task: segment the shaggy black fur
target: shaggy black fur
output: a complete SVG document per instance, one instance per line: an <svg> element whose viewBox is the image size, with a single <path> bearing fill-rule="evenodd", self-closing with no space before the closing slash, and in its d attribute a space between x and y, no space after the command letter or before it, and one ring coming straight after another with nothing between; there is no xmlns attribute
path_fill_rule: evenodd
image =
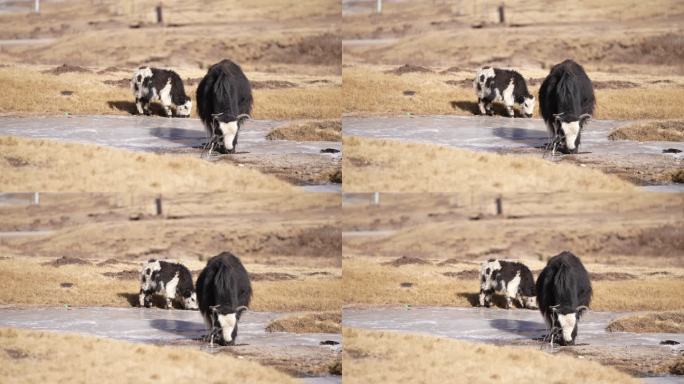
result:
<svg viewBox="0 0 684 384"><path fill-rule="evenodd" d="M566 60L554 66L541 85L539 92L540 107L542 116L552 136L564 135L560 128L560 122L580 122L580 127L584 126L587 120L579 117L585 114L593 115L596 103L592 83L581 65L571 60ZM579 149L581 130L575 141L575 154ZM565 153L569 152L565 144L561 141L560 150ZM554 115L563 113L557 120Z"/></svg>
<svg viewBox="0 0 684 384"><path fill-rule="evenodd" d="M538 278L536 284L538 306L548 324L557 324L557 314L565 314L575 313L578 321L582 313L576 309L580 306L589 306L592 295L592 288L589 275L579 258L570 252L564 251L550 259ZM574 343L577 332L577 322L571 336ZM554 312L551 307L559 304L558 309Z"/></svg>
<svg viewBox="0 0 684 384"><path fill-rule="evenodd" d="M213 324L216 328L221 326L212 318L215 314L211 307L218 306L217 311L223 315L235 312L238 320L242 312L235 310L241 306L249 307L252 295L252 289L248 273L237 256L229 252L224 252L211 258L198 277L196 284L197 288L197 297L199 308L207 324ZM225 344L220 336L220 332L216 333L214 329L210 331L218 336L217 342L223 345ZM234 344L237 334L237 323L233 331L231 344Z"/></svg>
<svg viewBox="0 0 684 384"><path fill-rule="evenodd" d="M218 122L226 123L238 120L238 128L243 124L237 117L242 114L250 115L253 104L253 100L250 83L238 64L226 59L210 67L207 73L199 83L196 94L198 114L203 123L208 134L213 140L222 133L218 129ZM221 143L221 141L217 141L218 147L215 149L221 153L227 153L228 151ZM233 140L233 148L230 152L234 153L236 148L238 135ZM215 117L216 113L221 115Z"/></svg>

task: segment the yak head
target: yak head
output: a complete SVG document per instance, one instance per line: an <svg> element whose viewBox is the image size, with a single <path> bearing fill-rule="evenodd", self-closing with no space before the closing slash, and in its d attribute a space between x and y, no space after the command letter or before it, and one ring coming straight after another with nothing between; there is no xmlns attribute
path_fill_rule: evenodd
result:
<svg viewBox="0 0 684 384"><path fill-rule="evenodd" d="M247 307L241 306L235 308L225 305L216 305L210 307L210 313L211 327L210 336L211 340L223 346L228 345L235 345L235 341L237 336L238 322L243 312L247 310Z"/></svg>
<svg viewBox="0 0 684 384"><path fill-rule="evenodd" d="M525 117L530 118L533 116L535 105L535 97L533 96L528 96L530 97L525 97L523 102L521 106L522 106L522 111Z"/></svg>
<svg viewBox="0 0 684 384"><path fill-rule="evenodd" d="M250 116L246 114L241 114L236 116L228 113L219 113L215 114L212 114L212 137L211 139L213 148L220 153L235 153L237 142L239 129Z"/></svg>
<svg viewBox="0 0 684 384"><path fill-rule="evenodd" d="M183 307L190 310L194 310L198 309L198 305L196 296L196 292L192 291L186 297L185 293L182 298Z"/></svg>
<svg viewBox="0 0 684 384"><path fill-rule="evenodd" d="M176 106L176 114L180 117L189 117L191 113L192 107L192 102L190 98L186 98L188 99L183 104Z"/></svg>
<svg viewBox="0 0 684 384"><path fill-rule="evenodd" d="M577 116L570 114L560 113L558 114L554 114L554 128L556 135L555 139L559 145L559 150L564 153L577 153L579 148L581 132L585 124L592 116L588 114L584 114Z"/></svg>
<svg viewBox="0 0 684 384"><path fill-rule="evenodd" d="M551 311L552 333L561 333L558 342L562 345L574 345L577 334L577 326L580 318L589 307L583 306L579 306L575 308L567 306L557 305L550 307Z"/></svg>

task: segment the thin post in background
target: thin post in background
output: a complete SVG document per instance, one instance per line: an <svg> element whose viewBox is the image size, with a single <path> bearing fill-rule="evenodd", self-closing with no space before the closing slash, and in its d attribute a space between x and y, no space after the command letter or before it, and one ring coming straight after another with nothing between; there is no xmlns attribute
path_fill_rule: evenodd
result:
<svg viewBox="0 0 684 384"><path fill-rule="evenodd" d="M373 195L372 201L373 205L379 205L380 201L380 193L378 192L374 192Z"/></svg>
<svg viewBox="0 0 684 384"><path fill-rule="evenodd" d="M162 197L160 194L155 200L156 210L156 214L157 216L161 216L162 214Z"/></svg>
<svg viewBox="0 0 684 384"><path fill-rule="evenodd" d="M498 196L495 201L496 205L496 214L497 216L501 216L503 214L502 201L502 197L500 196Z"/></svg>
<svg viewBox="0 0 684 384"><path fill-rule="evenodd" d="M34 192L33 197L33 205L40 205L40 193L38 192Z"/></svg>
<svg viewBox="0 0 684 384"><path fill-rule="evenodd" d="M40 0L35 0L34 3L34 12L36 13L40 13Z"/></svg>
<svg viewBox="0 0 684 384"><path fill-rule="evenodd" d="M499 23L501 24L505 24L505 8L504 3L501 3L498 8L499 19Z"/></svg>
<svg viewBox="0 0 684 384"><path fill-rule="evenodd" d="M377 0L376 5L376 12L377 14L381 14L382 12L382 0Z"/></svg>
<svg viewBox="0 0 684 384"><path fill-rule="evenodd" d="M162 3L160 3L156 6L155 11L156 9L157 24L162 24L163 22L163 14Z"/></svg>

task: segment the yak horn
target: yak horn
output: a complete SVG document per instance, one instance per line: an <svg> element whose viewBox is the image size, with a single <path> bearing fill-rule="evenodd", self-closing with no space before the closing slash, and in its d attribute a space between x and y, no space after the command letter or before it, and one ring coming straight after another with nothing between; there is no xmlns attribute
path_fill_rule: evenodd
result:
<svg viewBox="0 0 684 384"><path fill-rule="evenodd" d="M239 115L235 118L239 121L243 119L251 119L251 116L247 114L241 114Z"/></svg>
<svg viewBox="0 0 684 384"><path fill-rule="evenodd" d="M589 307L582 305L583 306L578 306L576 309L577 313L578 312L582 310L589 310Z"/></svg>
<svg viewBox="0 0 684 384"><path fill-rule="evenodd" d="M218 117L224 114L224 112L219 112L221 113L216 113L212 114L212 117Z"/></svg>
<svg viewBox="0 0 684 384"><path fill-rule="evenodd" d="M246 310L248 310L248 307L244 306L240 306L235 309L236 312L240 312Z"/></svg>

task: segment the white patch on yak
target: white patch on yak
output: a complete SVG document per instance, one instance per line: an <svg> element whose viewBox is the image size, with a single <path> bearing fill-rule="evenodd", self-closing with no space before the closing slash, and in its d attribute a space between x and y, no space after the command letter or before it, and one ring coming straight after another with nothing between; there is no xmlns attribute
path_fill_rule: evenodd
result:
<svg viewBox="0 0 684 384"><path fill-rule="evenodd" d="M179 116L186 117L190 116L192 108L192 102L193 101L189 100L187 102L181 105L177 106L176 107L176 112Z"/></svg>
<svg viewBox="0 0 684 384"><path fill-rule="evenodd" d="M530 309L538 309L537 300L538 299L534 296L525 296L519 295L518 300L521 304L524 307Z"/></svg>
<svg viewBox="0 0 684 384"><path fill-rule="evenodd" d="M565 135L566 147L570 150L575 150L575 142L578 135L580 131L580 125L578 120L573 122L561 122L561 129Z"/></svg>
<svg viewBox="0 0 684 384"><path fill-rule="evenodd" d="M562 330L563 339L567 342L572 342L572 333L576 324L576 315L573 311L573 313L569 313L565 315L558 314L558 321L560 326Z"/></svg>
<svg viewBox="0 0 684 384"><path fill-rule="evenodd" d="M219 128L223 135L224 145L227 150L233 150L233 141L238 131L238 125L237 121L233 121L227 123L219 122Z"/></svg>
<svg viewBox="0 0 684 384"><path fill-rule="evenodd" d="M491 278L492 272L496 270L500 270L502 267L498 260L490 261L486 261L481 264L481 276L484 276L485 278L483 282L481 282L481 286L482 290L495 289L499 288L495 286L495 282ZM489 272L487 275L486 270L489 267Z"/></svg>
<svg viewBox="0 0 684 384"><path fill-rule="evenodd" d="M232 341L232 333L237 323L237 317L235 313L231 313L225 315L217 314L217 318L221 327L224 341L228 343Z"/></svg>
<svg viewBox="0 0 684 384"><path fill-rule="evenodd" d="M516 297L521 280L520 273L520 271L518 271L513 279L511 279L508 283L506 288L505 291L506 296L512 299Z"/></svg>
<svg viewBox="0 0 684 384"><path fill-rule="evenodd" d="M171 96L171 90L172 86L171 83L171 79L168 79L165 85L159 92L158 96L161 103L166 113L170 118L171 112L170 108L173 104Z"/></svg>
<svg viewBox="0 0 684 384"><path fill-rule="evenodd" d="M504 89L501 95L502 100L505 105L507 109L508 114L512 117L514 112L512 108L515 103L513 94L514 90L514 83L513 79L511 79L508 86Z"/></svg>
<svg viewBox="0 0 684 384"><path fill-rule="evenodd" d="M525 98L525 99L522 105L522 109L525 114L531 117L533 115L535 106L535 97L533 96L529 98Z"/></svg>
<svg viewBox="0 0 684 384"><path fill-rule="evenodd" d="M173 278L169 280L166 284L165 289L165 295L168 299L172 299L176 297L178 282L179 284L179 272L176 272L176 273Z"/></svg>
<svg viewBox="0 0 684 384"><path fill-rule="evenodd" d="M157 287L157 282L152 280L151 276L153 272L161 270L161 266L158 260L153 262L145 263L142 268L140 275L141 288L146 291L153 290ZM145 277L145 279L142 278Z"/></svg>

